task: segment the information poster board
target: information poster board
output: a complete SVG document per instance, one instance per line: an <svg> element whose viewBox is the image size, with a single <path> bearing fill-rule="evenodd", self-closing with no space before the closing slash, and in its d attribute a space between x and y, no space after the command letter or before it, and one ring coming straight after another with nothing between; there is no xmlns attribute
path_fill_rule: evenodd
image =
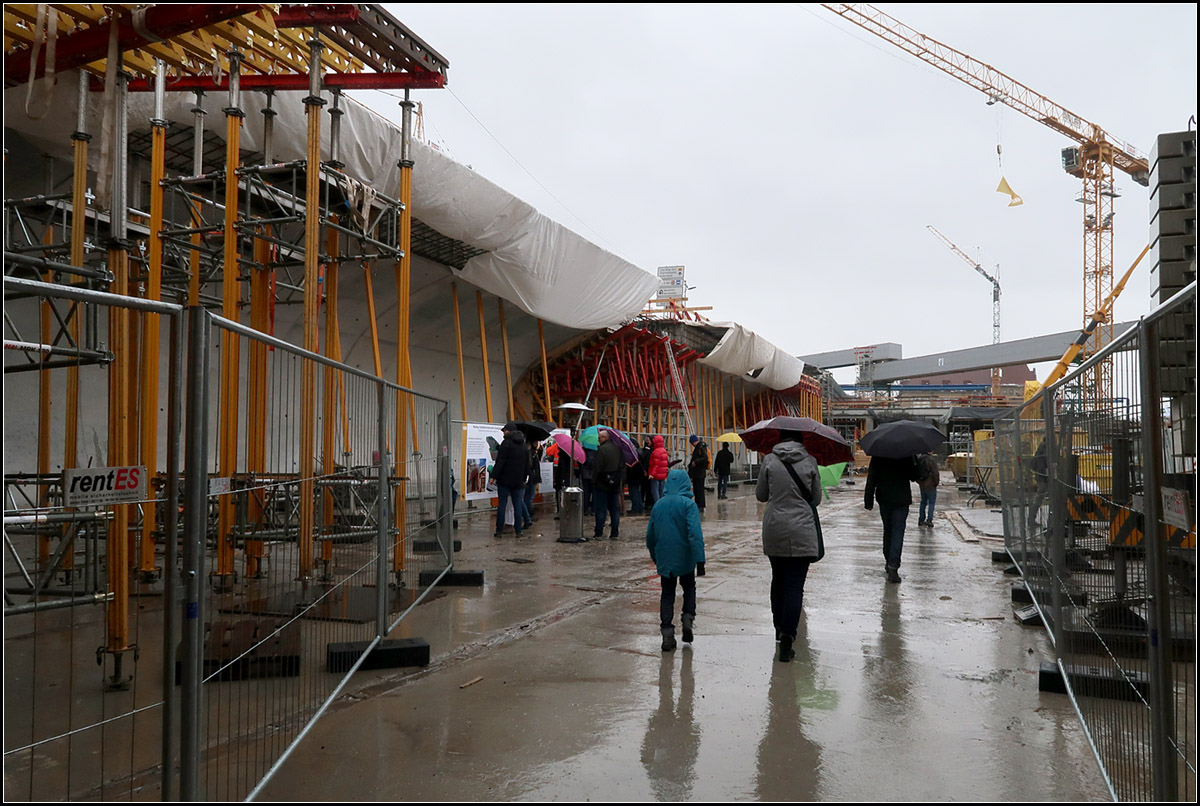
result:
<svg viewBox="0 0 1200 806"><path fill-rule="evenodd" d="M499 447L503 439L503 426L499 424L469 422L464 424L464 446L460 476L465 482L461 489L463 500L483 500L497 497L496 483L491 476ZM541 481L537 488L539 493L553 493L553 482L554 464L552 459L545 458L540 462Z"/></svg>
<svg viewBox="0 0 1200 806"><path fill-rule="evenodd" d="M499 446L503 439L503 426L498 424L467 422L465 426L464 453L464 466L461 471L463 481L463 497L467 500L478 500L492 498L497 494L495 482L490 472L494 464Z"/></svg>

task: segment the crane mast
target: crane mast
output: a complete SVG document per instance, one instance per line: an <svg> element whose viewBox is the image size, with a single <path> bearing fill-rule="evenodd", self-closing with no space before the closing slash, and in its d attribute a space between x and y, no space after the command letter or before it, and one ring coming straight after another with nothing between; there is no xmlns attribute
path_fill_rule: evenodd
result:
<svg viewBox="0 0 1200 806"><path fill-rule="evenodd" d="M1083 204L1083 266L1084 284L1083 319L1086 323L1110 295L1113 287L1113 200L1119 195L1114 184L1115 171L1120 170L1142 185L1149 185L1149 166L1146 157L1132 145L1112 137L1101 128L987 64L923 34L869 4L821 4L829 10L987 95L989 104L1000 102L1074 140L1078 145L1061 150L1063 170L1082 180L1083 188L1076 200ZM1108 361L1096 366L1089 390L1091 405L1099 405L1112 397L1112 369ZM1112 340L1112 318L1108 315L1086 347L1090 356Z"/></svg>
<svg viewBox="0 0 1200 806"><path fill-rule="evenodd" d="M993 344L998 344L1000 340L1000 301L1001 291L998 279L986 271L979 262L972 259L932 225L927 225L927 229L954 253L971 266L978 273L992 284L993 292ZM993 367L991 371L991 395L997 398L1000 394L1001 373L999 368Z"/></svg>

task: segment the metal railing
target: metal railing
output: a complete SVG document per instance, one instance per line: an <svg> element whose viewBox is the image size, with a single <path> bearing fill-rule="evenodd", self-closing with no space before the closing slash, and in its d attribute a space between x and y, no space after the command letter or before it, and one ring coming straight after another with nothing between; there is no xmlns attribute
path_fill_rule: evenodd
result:
<svg viewBox="0 0 1200 806"><path fill-rule="evenodd" d="M1066 377L996 422L996 448L1006 545L1054 645L1058 670L1078 711L1113 796L1120 800L1196 800L1195 604L1197 579L1194 510L1196 486L1195 282ZM1107 362L1115 396L1099 404L1085 392L1093 366Z"/></svg>

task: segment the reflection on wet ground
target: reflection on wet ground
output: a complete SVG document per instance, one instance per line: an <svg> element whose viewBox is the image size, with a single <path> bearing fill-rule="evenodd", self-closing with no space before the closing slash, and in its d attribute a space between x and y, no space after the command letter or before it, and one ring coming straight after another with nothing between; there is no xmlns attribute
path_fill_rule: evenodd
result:
<svg viewBox="0 0 1200 806"><path fill-rule="evenodd" d="M991 542L968 543L939 516L934 530L916 529L914 511L906 538L903 584L885 583L878 514L862 510L861 486L841 488L821 507L828 555L809 575L795 661L777 663L768 601L769 567L757 537L761 513L749 487L735 488L704 515L709 574L698 582L696 641L669 654L659 652L657 580L642 541L646 518L626 517L622 540L560 545L552 513L541 513L533 537L492 539L488 514L460 518L458 568L484 568L484 589L447 589L447 595L418 609L397 636L422 636L432 644L433 662L425 670L361 672L261 796L267 800L563 800L640 801L1108 800L1096 763L1067 699L1037 691L1037 667L1050 654L1040 629L1021 627L1011 616L1009 581L990 560ZM946 485L937 500L943 514L964 504Z"/></svg>

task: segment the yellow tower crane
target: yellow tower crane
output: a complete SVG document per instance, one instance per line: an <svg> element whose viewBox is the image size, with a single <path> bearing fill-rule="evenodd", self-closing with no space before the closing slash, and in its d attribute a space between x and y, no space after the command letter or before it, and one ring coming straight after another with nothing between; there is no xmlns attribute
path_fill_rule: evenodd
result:
<svg viewBox="0 0 1200 806"><path fill-rule="evenodd" d="M932 225L927 225L927 229L953 252L970 265L977 272L992 284L993 294L993 344L998 344L1000 340L1000 300L1001 292L999 280L984 270L980 263L972 259ZM991 393L994 398L1000 396L1001 373L999 368L993 367L991 371Z"/></svg>
<svg viewBox="0 0 1200 806"><path fill-rule="evenodd" d="M1063 170L1083 181L1083 190L1076 199L1083 203L1084 273L1083 321L1088 322L1095 312L1103 310L1113 288L1113 200L1119 195L1114 184L1115 171L1120 169L1142 185L1149 185L1149 166L1146 157L1133 146L1110 136L1099 126L1088 121L987 64L919 32L869 4L822 4L827 9L980 91L988 96L988 104L1002 103L1074 140L1077 145L1062 149ZM1093 405L1112 397L1112 367L1105 362L1097 367L1088 391ZM1108 314L1087 346L1089 356L1112 341L1112 317Z"/></svg>

